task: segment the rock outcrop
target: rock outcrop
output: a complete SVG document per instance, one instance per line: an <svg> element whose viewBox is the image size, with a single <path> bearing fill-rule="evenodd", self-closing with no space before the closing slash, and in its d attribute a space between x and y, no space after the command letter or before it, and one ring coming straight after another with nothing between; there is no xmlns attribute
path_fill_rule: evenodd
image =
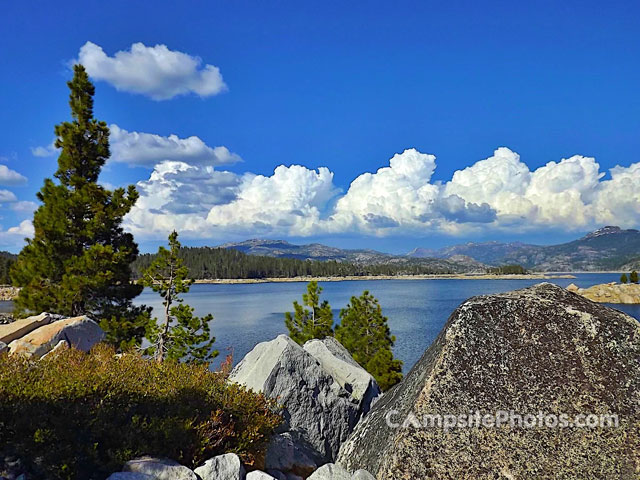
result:
<svg viewBox="0 0 640 480"><path fill-rule="evenodd" d="M9 344L10 354L17 354L40 358L56 347L60 348L60 342L64 342L68 345L83 351L88 351L96 344L104 339L105 333L96 322L86 316L62 319L34 329L29 333L14 340Z"/></svg>
<svg viewBox="0 0 640 480"><path fill-rule="evenodd" d="M0 341L8 344L13 341L22 337L28 334L34 330L50 323L51 321L51 315L48 313L41 313L40 315L28 317L26 318L17 320L7 324L0 325Z"/></svg>
<svg viewBox="0 0 640 480"><path fill-rule="evenodd" d="M533 287L503 294L474 297L456 309L437 338L403 381L380 398L340 450L338 462L350 472L363 467L380 479L418 479L471 478L518 479L541 478L567 479L582 478L637 478L640 471L640 324L633 318L550 284L540 284ZM571 423L588 414L617 415L618 427L611 426L612 416L595 428L554 428L546 420L566 416ZM491 427L491 419L504 414L508 416L499 427ZM466 419L466 424L457 420L447 429L437 419ZM534 420L542 412L543 420ZM531 428L523 427L523 418Z"/></svg>
<svg viewBox="0 0 640 480"><path fill-rule="evenodd" d="M583 296L595 302L601 303L624 304L640 304L640 284L621 284L613 282L614 283L601 284L586 288L580 288L574 284L568 285L567 290Z"/></svg>
<svg viewBox="0 0 640 480"><path fill-rule="evenodd" d="M283 431L287 431L294 443L302 445L299 449L305 452L304 461L312 460L318 465L335 459L341 443L345 441L364 412L368 411L372 401L379 389L374 379L353 361L346 350L332 339L307 343L303 348L284 334L273 340L259 344L231 371L230 380L248 387L278 401L284 407L283 414L285 421ZM277 445L271 444L267 458L267 468L279 468L269 462L276 463L289 454L280 452ZM314 455L308 454L307 447L312 448ZM305 470L312 465L302 465ZM286 442L279 443L286 446Z"/></svg>

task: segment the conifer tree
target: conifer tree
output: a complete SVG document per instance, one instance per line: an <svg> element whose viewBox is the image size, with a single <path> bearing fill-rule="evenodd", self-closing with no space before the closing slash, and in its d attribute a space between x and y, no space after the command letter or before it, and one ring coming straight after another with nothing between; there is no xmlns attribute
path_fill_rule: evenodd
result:
<svg viewBox="0 0 640 480"><path fill-rule="evenodd" d="M340 312L341 324L336 327L336 339L350 352L354 359L374 377L383 390L387 390L397 383L402 379L402 361L393 358L392 348L395 342L395 337L391 335L387 317L383 316L381 307L378 300L366 290L360 297L352 297L347 307Z"/></svg>
<svg viewBox="0 0 640 480"><path fill-rule="evenodd" d="M630 282L631 283L635 283L635 284L639 283L639 279L638 272L634 270L635 271L632 271L629 278Z"/></svg>
<svg viewBox="0 0 640 480"><path fill-rule="evenodd" d="M623 273L620 278L620 283L624 284L628 283L628 279L626 273Z"/></svg>
<svg viewBox="0 0 640 480"><path fill-rule="evenodd" d="M180 256L180 245L177 232L173 231L169 236L169 249L160 247L154 261L144 272L140 284L151 288L163 298L164 312L164 318L159 326L155 318L156 326L148 337L152 345L146 350L147 354L153 355L157 362L161 362L165 360L198 362L207 363L218 355L218 351L212 351L212 346L216 339L210 335L209 322L213 321L213 316L209 314L201 318L194 316L192 307L182 304L183 300L180 295L188 292L194 280L188 278L188 270Z"/></svg>
<svg viewBox="0 0 640 480"><path fill-rule="evenodd" d="M289 331L289 336L300 345L311 339L322 339L333 334L333 313L329 304L326 300L320 303L320 296L322 289L316 281L310 281L307 286L307 293L303 294L302 299L302 305L295 301L293 303L294 313L288 312L285 313L285 323Z"/></svg>
<svg viewBox="0 0 640 480"><path fill-rule="evenodd" d="M69 82L72 120L55 126L56 146L60 151L55 179L47 179L37 196L42 204L34 214L33 223L35 233L21 252L11 271L13 283L22 288L15 304L17 313L48 311L72 316L89 314L99 321L111 343L123 347L139 344L150 323L149 311L144 307L133 307L132 300L143 288L131 282L131 262L138 256L138 249L132 235L123 231L121 224L123 218L135 204L138 194L133 185L109 191L98 183L99 174L109 155L109 130L105 122L95 119L93 113L93 98L95 90L83 66L74 65L74 78Z"/></svg>

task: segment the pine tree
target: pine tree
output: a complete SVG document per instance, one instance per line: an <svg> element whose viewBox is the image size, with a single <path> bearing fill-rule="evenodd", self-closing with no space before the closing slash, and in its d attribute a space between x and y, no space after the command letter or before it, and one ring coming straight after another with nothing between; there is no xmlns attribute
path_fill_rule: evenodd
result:
<svg viewBox="0 0 640 480"><path fill-rule="evenodd" d="M289 331L289 336L300 345L311 339L322 339L333 334L333 313L329 304L325 299L320 305L320 296L322 289L316 281L310 281L307 286L307 293L302 295L302 306L297 301L293 301L294 313L285 312L285 323Z"/></svg>
<svg viewBox="0 0 640 480"><path fill-rule="evenodd" d="M109 131L106 123L93 117L93 98L95 90L83 66L75 65L73 78L69 83L72 121L59 124L55 127L56 147L61 149L55 179L46 179L37 197L43 203L34 214L33 222L35 234L21 252L11 271L13 283L22 287L15 304L17 313L48 311L72 316L87 314L98 320L105 331L110 342L123 348L140 343L150 323L149 310L145 307L133 307L132 301L143 289L131 281L131 263L138 256L138 249L132 235L124 232L121 226L122 220L136 202L138 194L133 185L109 191L98 183L99 174L109 155Z"/></svg>
<svg viewBox="0 0 640 480"><path fill-rule="evenodd" d="M201 318L194 316L192 307L182 304L183 300L180 295L188 292L193 281L188 278L188 271L180 255L180 245L177 232L173 231L169 236L169 249L160 247L154 261L145 271L140 283L151 288L163 298L164 312L163 322L149 335L151 346L147 349L147 353L154 356L157 361L161 362L166 359L175 361L182 360L194 362L208 362L218 355L218 351L212 351L212 346L216 339L210 335L209 322L213 321L213 316L209 314Z"/></svg>
<svg viewBox="0 0 640 480"><path fill-rule="evenodd" d="M630 283L635 283L635 284L639 283L639 279L638 272L634 270L634 271L631 272L629 280L630 280Z"/></svg>
<svg viewBox="0 0 640 480"><path fill-rule="evenodd" d="M620 278L620 283L624 284L628 283L628 279L626 274L624 273L623 273Z"/></svg>
<svg viewBox="0 0 640 480"><path fill-rule="evenodd" d="M387 390L397 383L402 379L402 361L393 358L392 348L395 342L395 337L391 335L387 317L383 316L381 307L378 300L366 290L360 297L352 297L347 307L340 312L341 323L336 329L335 338L350 352L354 359L374 377L383 390Z"/></svg>

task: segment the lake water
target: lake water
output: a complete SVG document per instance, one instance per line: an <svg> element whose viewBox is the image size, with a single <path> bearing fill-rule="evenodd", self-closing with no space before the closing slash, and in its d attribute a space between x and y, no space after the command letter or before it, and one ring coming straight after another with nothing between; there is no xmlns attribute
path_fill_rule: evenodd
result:
<svg viewBox="0 0 640 480"><path fill-rule="evenodd" d="M404 371L408 371L436 337L455 308L470 296L502 292L529 286L541 281L537 280L470 280L438 279L434 280L377 280L330 282L320 282L323 289L322 298L328 300L333 308L335 321L339 321L339 312L348 302L351 296L359 296L363 290L369 290L381 303L384 315L388 317L391 330L396 337L395 355L404 362ZM216 339L215 348L220 351L220 360L232 347L236 363L259 342L273 339L279 334L287 332L284 323L284 312L292 310L292 301L301 301L301 296L306 290L306 283L290 283L236 284L229 285L203 284L192 285L190 293L185 296L185 302L194 307L197 315L214 314L214 319L210 326ZM552 282L565 287L573 282L582 287L619 280L619 274L576 274L577 279L556 279ZM138 303L153 306L159 313L162 306L160 297L148 289L136 299ZM620 309L640 319L640 305L615 305Z"/></svg>
<svg viewBox="0 0 640 480"><path fill-rule="evenodd" d="M475 295L496 293L527 287L541 280L469 280L439 279L435 280L385 280L321 282L323 289L322 298L328 300L333 308L335 321L339 321L339 312L348 302L351 296L359 296L363 290L368 290L380 300L384 314L388 317L391 330L396 337L395 355L404 362L404 372L409 370L435 338L454 309L466 299ZM292 310L292 302L300 299L306 288L306 283L290 283L236 284L227 285L201 284L193 285L190 292L185 296L185 302L194 307L197 315L213 314L212 331L216 338L215 348L220 351L220 361L232 347L236 363L259 342L273 339L279 334L287 332L284 323L284 312ZM619 280L619 274L576 274L577 279L555 279L550 281L564 287L573 282L582 287ZM152 306L160 314L162 308L160 296L146 288L135 302ZM610 305L616 308L640 319L640 305ZM10 302L0 302L0 311L10 311Z"/></svg>

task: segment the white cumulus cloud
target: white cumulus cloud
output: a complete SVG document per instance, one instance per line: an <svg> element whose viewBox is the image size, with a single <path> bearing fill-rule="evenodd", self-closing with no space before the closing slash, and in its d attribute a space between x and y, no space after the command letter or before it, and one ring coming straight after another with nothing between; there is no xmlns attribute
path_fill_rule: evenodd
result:
<svg viewBox="0 0 640 480"><path fill-rule="evenodd" d="M162 136L156 134L137 132L130 132L115 125L110 125L111 161L126 163L130 165L153 166L165 160L185 162L189 164L220 165L235 163L242 160L237 154L230 152L225 146L210 147L196 135L185 138L180 138L176 135Z"/></svg>
<svg viewBox="0 0 640 480"><path fill-rule="evenodd" d="M315 171L299 165L284 166L280 164L271 176L245 174L235 191L237 197L229 203L213 206L207 217L207 222L215 227L241 233L260 233L277 231L292 235L311 235L320 222L323 211L331 199L338 193L333 183L333 173L323 166Z"/></svg>
<svg viewBox="0 0 640 480"><path fill-rule="evenodd" d="M389 164L372 173L363 173L353 180L346 193L341 194L334 184L333 173L326 168L314 170L298 165L277 167L270 177L248 173L241 175L214 170L212 166L190 165L184 162L165 162L157 166L149 179L138 184L142 194L139 204L130 218L136 226L134 231L149 235L161 230L164 235L173 228L190 231L193 236L224 239L233 236L308 236L322 234L361 233L367 235L420 235L438 233L456 235L498 231L521 232L545 230L581 231L613 223L626 228L640 227L640 163L612 168L607 180L594 158L576 155L532 170L510 149L501 147L491 156L455 172L449 181L432 181L437 157L411 149L391 157Z"/></svg>
<svg viewBox="0 0 640 480"><path fill-rule="evenodd" d="M206 97L218 94L228 89L218 67L203 63L202 59L182 52L171 50L165 45L147 46L140 42L132 44L129 50L118 51L112 56L108 56L100 46L88 41L80 49L77 62L83 64L92 78L108 82L118 90L146 95L155 100L167 100L179 95L194 93L202 97Z"/></svg>
<svg viewBox="0 0 640 480"><path fill-rule="evenodd" d="M12 186L23 185L27 183L27 178L19 173L9 168L5 165L0 164L0 185L8 186Z"/></svg>

